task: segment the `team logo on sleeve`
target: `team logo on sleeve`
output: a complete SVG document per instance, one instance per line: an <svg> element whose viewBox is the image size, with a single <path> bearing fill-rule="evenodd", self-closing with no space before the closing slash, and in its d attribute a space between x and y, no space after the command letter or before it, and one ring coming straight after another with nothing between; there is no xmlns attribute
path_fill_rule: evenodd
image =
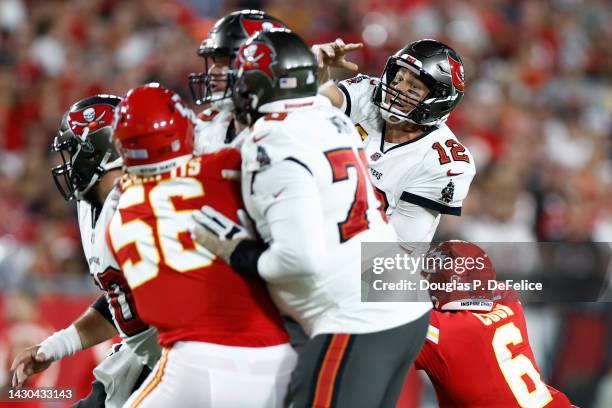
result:
<svg viewBox="0 0 612 408"><path fill-rule="evenodd" d="M84 131L87 127L91 133L105 126L108 126L112 120L114 108L110 105L104 104L96 104L98 105L91 106L81 110L74 111L69 113L69 122L70 128L75 135L82 137Z"/></svg>
<svg viewBox="0 0 612 408"><path fill-rule="evenodd" d="M453 200L454 194L455 185L451 180L442 191L440 200L446 203L450 203Z"/></svg>
<svg viewBox="0 0 612 408"><path fill-rule="evenodd" d="M275 58L275 53L267 44L259 42L245 43L238 51L237 65L236 66L239 71L260 71L267 75L272 81L274 77L271 67Z"/></svg>
<svg viewBox="0 0 612 408"><path fill-rule="evenodd" d="M463 93L465 85L464 80L464 69L461 63L453 58L448 54L448 60L451 70L451 75L454 87L459 91Z"/></svg>
<svg viewBox="0 0 612 408"><path fill-rule="evenodd" d="M240 22L242 27L244 31L249 37L260 31L269 30L273 28L285 28L279 23L274 21L268 20L257 20L245 18L242 18Z"/></svg>

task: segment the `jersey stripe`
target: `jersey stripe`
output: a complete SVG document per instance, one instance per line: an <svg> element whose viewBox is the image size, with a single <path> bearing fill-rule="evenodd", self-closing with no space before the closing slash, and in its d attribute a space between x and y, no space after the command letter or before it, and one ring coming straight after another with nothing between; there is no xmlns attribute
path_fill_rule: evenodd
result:
<svg viewBox="0 0 612 408"><path fill-rule="evenodd" d="M439 212L442 214L447 214L451 215L460 216L461 214L462 207L454 207L445 205L433 200L432 200L404 191L401 196L400 200L410 203Z"/></svg>
<svg viewBox="0 0 612 408"><path fill-rule="evenodd" d="M346 88L343 83L338 83L338 87L343 93L345 98L346 106L345 111L345 115L350 117L351 109L351 99L349 94Z"/></svg>
<svg viewBox="0 0 612 408"><path fill-rule="evenodd" d="M335 384L339 369L346 354L345 352L349 343L351 336L350 334L334 334L328 348L319 372L312 407L329 407L334 395L335 388Z"/></svg>
<svg viewBox="0 0 612 408"><path fill-rule="evenodd" d="M158 368L155 373L153 378L150 383L146 386L137 398L132 404L130 408L136 408L144 399L148 395L152 392L161 381L163 376L167 360L169 349L164 348L160 359Z"/></svg>
<svg viewBox="0 0 612 408"><path fill-rule="evenodd" d="M439 342L439 329L431 325L429 325L426 336L426 338L436 344L440 343Z"/></svg>

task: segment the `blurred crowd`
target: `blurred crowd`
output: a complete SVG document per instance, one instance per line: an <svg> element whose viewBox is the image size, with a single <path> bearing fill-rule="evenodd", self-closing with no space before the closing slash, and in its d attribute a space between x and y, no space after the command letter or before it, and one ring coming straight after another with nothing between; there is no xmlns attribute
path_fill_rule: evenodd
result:
<svg viewBox="0 0 612 408"><path fill-rule="evenodd" d="M612 7L607 0L470 0L263 0L259 1L209 0L152 0L130 1L108 0L0 0L0 293L17 289L36 296L50 292L89 294L95 290L86 272L73 205L66 204L55 190L49 169L58 162L49 149L64 110L75 100L97 93L124 94L131 87L154 80L176 90L188 100L187 75L204 67L196 49L217 18L230 11L243 8L261 8L285 22L312 44L342 38L347 42L365 42L364 49L350 56L363 73L379 76L388 56L407 42L422 38L436 38L455 48L465 63L467 95L448 123L475 157L478 172L465 203L463 217L444 217L437 234L441 237L486 242L566 241L583 243L612 241L612 46ZM578 394L592 402L604 387L596 387L610 366L610 346L603 356L575 376L558 380L576 385ZM610 308L606 304L577 307L533 314L541 332L547 321L569 323L563 316L576 312L580 318L598 316L608 340L612 338ZM558 351L565 344L543 344L544 358L558 358ZM563 363L552 360L541 365L553 369ZM335 78L349 77L350 72L335 72Z"/></svg>

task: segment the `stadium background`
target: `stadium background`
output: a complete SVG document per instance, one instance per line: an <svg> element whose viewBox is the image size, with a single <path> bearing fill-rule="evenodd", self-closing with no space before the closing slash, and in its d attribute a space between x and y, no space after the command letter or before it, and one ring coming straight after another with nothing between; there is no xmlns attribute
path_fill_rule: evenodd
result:
<svg viewBox="0 0 612 408"><path fill-rule="evenodd" d="M388 56L406 42L430 36L453 46L464 59L466 74L466 97L448 124L475 155L478 172L460 218L444 217L437 235L476 241L568 241L573 242L612 241L611 135L612 125L612 6L605 0L510 1L346 0L196 1L148 0L138 1L94 0L56 1L0 0L0 390L11 384L8 369L15 353L70 323L98 294L88 274L82 254L74 206L66 204L54 188L49 169L58 162L48 151L62 114L72 101L97 93L124 94L129 88L154 79L178 91L189 100L186 75L203 68L195 50L216 19L231 10L260 7L288 24L311 44L341 37L346 41L365 41L366 49L351 56L362 72L378 76ZM582 407L612 407L612 309L609 302L528 307L527 316L533 348L546 379ZM79 393L88 392L92 369L109 346L104 345L62 361L32 383L42 386L74 386ZM434 400L426 384L421 388L424 407Z"/></svg>

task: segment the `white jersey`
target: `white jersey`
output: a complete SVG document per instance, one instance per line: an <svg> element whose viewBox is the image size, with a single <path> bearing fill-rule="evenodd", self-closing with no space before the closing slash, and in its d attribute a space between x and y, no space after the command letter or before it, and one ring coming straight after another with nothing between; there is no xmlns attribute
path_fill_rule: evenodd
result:
<svg viewBox="0 0 612 408"><path fill-rule="evenodd" d="M386 200L387 212L390 216L403 202L414 204L442 214L460 215L463 201L467 195L470 184L475 174L474 159L466 147L461 144L453 133L445 124L433 128L420 138L400 144L390 145L384 141L383 134L385 123L380 114L378 106L370 101L378 79L363 75L359 75L353 78L339 82L338 86L345 96L344 109L346 115L350 117L362 137L370 164L372 180L377 189L383 193Z"/></svg>
<svg viewBox="0 0 612 408"><path fill-rule="evenodd" d="M143 364L153 367L161 354L161 350L157 342L156 330L140 320L136 310L130 288L107 245L105 235L106 226L114 212L111 199L107 198L99 214L94 214L95 208L82 199L78 203L78 216L83 248L89 267L90 273L95 282L104 292L114 324L123 341L136 354ZM110 193L109 197L114 193Z"/></svg>
<svg viewBox="0 0 612 408"><path fill-rule="evenodd" d="M194 154L198 155L215 152L223 148L232 147L239 148L242 141L242 134L235 135L235 129L232 120L232 113L215 109L210 107L201 112L197 117L195 131L195 137Z"/></svg>
<svg viewBox="0 0 612 408"><path fill-rule="evenodd" d="M361 140L351 122L323 96L276 102L267 106L273 112L258 120L246 135L242 149L242 185L245 207L255 222L259 233L270 246L258 260L258 272L267 282L272 297L281 311L297 320L311 337L322 333L366 333L384 330L413 321L429 310L432 305L423 303L361 303L361 242L397 242L397 237L392 226L387 223L367 172L367 159L360 148Z"/></svg>

